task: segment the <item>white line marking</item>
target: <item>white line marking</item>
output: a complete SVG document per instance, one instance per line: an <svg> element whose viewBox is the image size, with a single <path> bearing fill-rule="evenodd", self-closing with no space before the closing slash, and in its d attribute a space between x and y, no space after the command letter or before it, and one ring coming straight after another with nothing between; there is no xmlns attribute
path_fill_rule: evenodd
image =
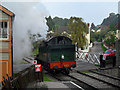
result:
<svg viewBox="0 0 120 90"><path fill-rule="evenodd" d="M71 81L69 82L71 83L77 87L83 90L85 90L83 88Z"/></svg>

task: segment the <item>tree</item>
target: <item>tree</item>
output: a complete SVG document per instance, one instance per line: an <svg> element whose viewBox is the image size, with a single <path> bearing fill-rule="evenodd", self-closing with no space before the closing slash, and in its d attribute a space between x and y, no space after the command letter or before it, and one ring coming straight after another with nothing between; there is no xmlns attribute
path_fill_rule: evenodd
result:
<svg viewBox="0 0 120 90"><path fill-rule="evenodd" d="M91 31L93 28L95 31L96 28L93 22L91 25L91 29L90 27Z"/></svg>
<svg viewBox="0 0 120 90"><path fill-rule="evenodd" d="M110 25L109 29L107 30L112 31L116 34L116 31L117 29L115 25Z"/></svg>
<svg viewBox="0 0 120 90"><path fill-rule="evenodd" d="M115 33L111 32L109 32L106 36L105 34L106 38L105 41L107 45L108 47L109 45L109 49L111 45L112 47L115 43L116 38Z"/></svg>
<svg viewBox="0 0 120 90"><path fill-rule="evenodd" d="M74 44L77 42L79 48L83 48L87 43L87 40L86 35L88 32L88 27L86 23L82 21L82 18L75 17L71 17L70 20L69 29L71 33L71 38Z"/></svg>
<svg viewBox="0 0 120 90"><path fill-rule="evenodd" d="M48 25L49 29L48 31L54 30L54 27L55 25L50 15L47 19L47 16L45 19L47 20L46 24Z"/></svg>

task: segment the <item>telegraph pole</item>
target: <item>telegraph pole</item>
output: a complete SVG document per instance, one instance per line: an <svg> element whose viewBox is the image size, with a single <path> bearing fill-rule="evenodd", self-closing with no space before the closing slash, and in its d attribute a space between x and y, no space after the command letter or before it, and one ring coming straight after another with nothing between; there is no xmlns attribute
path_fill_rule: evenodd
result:
<svg viewBox="0 0 120 90"><path fill-rule="evenodd" d="M117 50L116 55L117 66L119 67L118 70L118 75L120 78L120 34L119 31L117 32L119 33L118 35L118 39L116 43L117 47L116 45L116 52ZM120 30L120 21L119 23L120 19L120 15L118 17L118 30L119 30ZM120 1L118 3L118 14L120 14Z"/></svg>
<svg viewBox="0 0 120 90"><path fill-rule="evenodd" d="M115 45L116 49L116 64L118 68L120 65L120 40L117 40L116 43L116 47Z"/></svg>

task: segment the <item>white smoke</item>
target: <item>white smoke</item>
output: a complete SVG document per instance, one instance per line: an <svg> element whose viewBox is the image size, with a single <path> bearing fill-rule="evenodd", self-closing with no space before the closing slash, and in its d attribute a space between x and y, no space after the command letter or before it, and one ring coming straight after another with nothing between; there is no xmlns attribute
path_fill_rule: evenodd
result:
<svg viewBox="0 0 120 90"><path fill-rule="evenodd" d="M48 16L47 10L45 8L40 2L2 2L2 5L11 11L15 14L15 17L13 25L13 37L14 41L13 39L14 45L13 43L14 52L13 56L14 58L14 62L20 63L19 62L23 59L21 58L26 57L31 55L31 50L32 46L28 36L28 29L29 31L30 29L31 33L40 33L44 38L47 32L48 26L47 28L45 17Z"/></svg>

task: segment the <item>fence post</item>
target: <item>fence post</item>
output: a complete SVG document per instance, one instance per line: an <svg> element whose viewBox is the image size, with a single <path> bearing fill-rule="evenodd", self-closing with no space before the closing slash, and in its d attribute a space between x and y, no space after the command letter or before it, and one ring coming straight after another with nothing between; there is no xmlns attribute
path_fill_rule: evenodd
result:
<svg viewBox="0 0 120 90"><path fill-rule="evenodd" d="M104 55L100 55L100 67L103 67L103 58L102 60L103 56Z"/></svg>
<svg viewBox="0 0 120 90"><path fill-rule="evenodd" d="M120 79L120 59L119 61L120 57L120 39L116 40L115 46L116 50L116 65L118 68L118 76Z"/></svg>
<svg viewBox="0 0 120 90"><path fill-rule="evenodd" d="M120 55L120 40L116 40L115 46L116 50L116 61L117 67L120 66L120 59L119 61Z"/></svg>
<svg viewBox="0 0 120 90"><path fill-rule="evenodd" d="M17 82L19 83L19 87L16 88L22 88L23 87L21 78L22 78L21 72L20 75L19 74Z"/></svg>
<svg viewBox="0 0 120 90"><path fill-rule="evenodd" d="M9 74L6 74L7 78L5 88L12 88L11 80L8 75Z"/></svg>
<svg viewBox="0 0 120 90"><path fill-rule="evenodd" d="M43 65L41 68L41 82L43 82Z"/></svg>
<svg viewBox="0 0 120 90"><path fill-rule="evenodd" d="M113 67L117 66L116 65L116 56L113 56L112 61L113 59Z"/></svg>

